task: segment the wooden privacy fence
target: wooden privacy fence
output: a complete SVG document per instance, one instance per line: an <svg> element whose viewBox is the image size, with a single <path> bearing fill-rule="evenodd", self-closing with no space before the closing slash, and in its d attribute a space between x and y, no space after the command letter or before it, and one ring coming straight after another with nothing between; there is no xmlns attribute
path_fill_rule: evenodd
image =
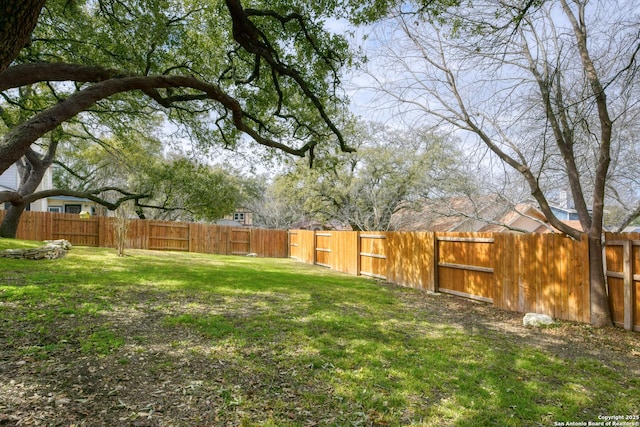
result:
<svg viewBox="0 0 640 427"><path fill-rule="evenodd" d="M395 232L374 232L283 230L272 230L150 220L131 220L127 237L127 248L185 251L220 254L243 254L254 253L264 257L291 257L310 264L316 264L349 274L379 278L399 285L447 293L485 301L511 311L543 313L559 319L586 322L590 322L589 251L587 238L578 241L556 234ZM640 233L607 234L605 254L608 286L614 323L627 329L640 331ZM114 247L114 219L109 217L92 217L85 220L74 214L24 212L16 237L31 240L67 239L74 245ZM0 211L1 220L5 211Z"/></svg>
<svg viewBox="0 0 640 427"><path fill-rule="evenodd" d="M566 320L590 322L589 250L586 235L580 242L558 234L475 233L393 232L350 232L293 230L289 232L290 256L304 262L321 265L350 274L377 277L399 285L452 294L487 302L504 309L521 312L535 312ZM607 237L606 257L614 322L628 329L640 330L640 236L625 234Z"/></svg>
<svg viewBox="0 0 640 427"><path fill-rule="evenodd" d="M131 219L127 235L127 248L140 249L185 251L205 253L245 255L252 252L264 257L287 258L287 232L283 230L270 230L251 228L243 228L205 224L167 221ZM24 212L17 233L17 238L31 240L43 240L66 239L75 245L103 247L115 247L114 232L114 218L99 216L82 219L76 214L71 214L40 212ZM4 211L0 211L0 220L4 215Z"/></svg>

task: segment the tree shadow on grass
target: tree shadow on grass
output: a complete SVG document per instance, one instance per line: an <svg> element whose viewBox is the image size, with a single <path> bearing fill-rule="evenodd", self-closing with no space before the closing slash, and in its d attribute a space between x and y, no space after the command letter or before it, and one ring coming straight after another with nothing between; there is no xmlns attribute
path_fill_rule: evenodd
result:
<svg viewBox="0 0 640 427"><path fill-rule="evenodd" d="M616 371L596 366L588 359L568 359L554 351L562 342L543 339L554 330L537 332L516 328L512 319L489 307L446 296L432 296L330 273L302 276L297 268L291 271L197 266L167 276L163 266L155 265L153 271L134 271L131 277L145 277L141 283L116 277L110 286L70 288L73 284L50 288L32 305L22 305L20 299L1 305L0 412L4 424L37 422L39 417L54 426L87 423L94 425L352 425L547 425L562 418L581 420L596 413L618 413L626 404L638 406L637 397L614 403L615 396L640 385ZM505 316L509 327L495 320Z"/></svg>

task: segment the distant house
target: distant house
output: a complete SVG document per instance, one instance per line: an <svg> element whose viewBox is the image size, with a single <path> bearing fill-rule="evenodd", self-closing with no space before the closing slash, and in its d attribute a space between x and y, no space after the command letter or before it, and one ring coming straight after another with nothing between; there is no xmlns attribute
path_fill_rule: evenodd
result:
<svg viewBox="0 0 640 427"><path fill-rule="evenodd" d="M396 230L417 231L463 232L509 232L546 233L554 230L546 221L545 217L539 209L532 203L521 203L514 206L498 195L489 195L473 200L467 197L456 197L427 202L417 209L410 207L402 208L392 216L392 229ZM574 221L567 211L566 222L574 228L580 228L579 221ZM569 210L557 208L560 212ZM561 221L566 217L562 216Z"/></svg>
<svg viewBox="0 0 640 427"><path fill-rule="evenodd" d="M20 183L20 180L17 166L13 163L5 172L0 175L0 191L17 191ZM27 206L26 210L35 211L48 211L48 202L45 198L34 202ZM48 169L40 185L37 189L37 191L47 190L52 188L52 174L50 169ZM0 209L8 209L10 203L5 203L0 206Z"/></svg>
<svg viewBox="0 0 640 427"><path fill-rule="evenodd" d="M47 199L48 208L48 212L69 213L79 214L81 212L89 212L92 216L99 213L96 203L89 199L69 196L55 196Z"/></svg>
<svg viewBox="0 0 640 427"><path fill-rule="evenodd" d="M555 206L551 206L552 211L557 218L563 221L567 220L568 221L579 221L579 217L577 212L575 209L563 207Z"/></svg>
<svg viewBox="0 0 640 427"><path fill-rule="evenodd" d="M26 210L40 212L77 213L84 211L88 212L92 215L98 214L100 211L97 204L89 199L66 196L56 196L38 200L27 206ZM5 172L0 175L0 191L16 191L19 186L20 182L17 166L13 163ZM51 167L46 172L42 181L36 191L48 190L53 188L53 179ZM0 204L0 209L8 210L9 203Z"/></svg>
<svg viewBox="0 0 640 427"><path fill-rule="evenodd" d="M236 226L244 226L249 227L253 225L253 213L245 208L239 208L232 214L227 215L222 219L215 222L219 225Z"/></svg>

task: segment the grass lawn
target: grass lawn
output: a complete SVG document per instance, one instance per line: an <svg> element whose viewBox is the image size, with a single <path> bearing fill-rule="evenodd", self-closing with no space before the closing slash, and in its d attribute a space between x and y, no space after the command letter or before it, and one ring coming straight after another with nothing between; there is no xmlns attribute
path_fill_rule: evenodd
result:
<svg viewBox="0 0 640 427"><path fill-rule="evenodd" d="M566 323L540 330L521 327L521 316L459 298L420 292L282 259L264 259L184 253L128 250L128 256L119 259L113 249L74 247L63 260L35 261L0 259L0 425L213 426L552 426L570 422L599 422L605 416L640 416L640 335L613 328L595 330L586 325ZM36 244L0 239L0 249Z"/></svg>

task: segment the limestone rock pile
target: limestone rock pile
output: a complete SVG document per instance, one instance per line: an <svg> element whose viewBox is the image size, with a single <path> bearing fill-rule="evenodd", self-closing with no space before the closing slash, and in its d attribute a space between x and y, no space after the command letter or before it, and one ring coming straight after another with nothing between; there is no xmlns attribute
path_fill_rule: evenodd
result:
<svg viewBox="0 0 640 427"><path fill-rule="evenodd" d="M65 256L67 251L71 249L72 245L67 240L61 239L62 240L45 241L46 245L36 248L15 249L11 249L0 251L0 257L6 258L23 259L35 260L46 259L56 259Z"/></svg>

